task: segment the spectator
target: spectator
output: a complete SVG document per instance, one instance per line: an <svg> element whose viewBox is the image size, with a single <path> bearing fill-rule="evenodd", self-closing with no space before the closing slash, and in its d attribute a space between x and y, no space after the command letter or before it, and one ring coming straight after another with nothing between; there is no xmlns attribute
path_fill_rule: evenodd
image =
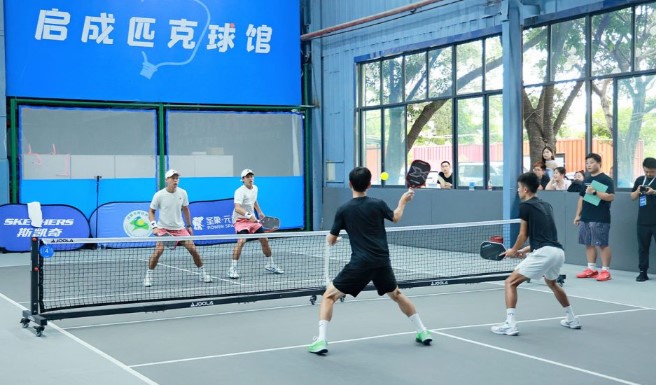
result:
<svg viewBox="0 0 656 385"><path fill-rule="evenodd" d="M566 177L566 169L563 167L555 167L553 177L544 190L548 190L567 191L571 183Z"/></svg>
<svg viewBox="0 0 656 385"><path fill-rule="evenodd" d="M443 161L441 164L441 171L438 175L438 182L442 189L453 189L453 177L451 165L449 161Z"/></svg>
<svg viewBox="0 0 656 385"><path fill-rule="evenodd" d="M553 150L549 146L545 146L542 151L542 162L545 164L547 176L552 179L553 173L558 165L555 159L555 154Z"/></svg>
<svg viewBox="0 0 656 385"><path fill-rule="evenodd" d="M643 164L644 176L639 177L635 180L631 195L632 200L639 199L639 207L637 223L638 253L639 274L636 278L636 281L643 282L649 279L647 273L649 266L649 251L652 237L656 242L656 183L653 182L656 178L656 158L649 157L644 159Z"/></svg>
<svg viewBox="0 0 656 385"><path fill-rule="evenodd" d="M539 186L538 190L544 190L547 186L549 183L550 179L546 174L546 167L544 162L543 161L539 161L534 163L533 168L533 172L537 175L540 182L540 186Z"/></svg>
<svg viewBox="0 0 656 385"><path fill-rule="evenodd" d="M584 170L580 170L575 172L574 178L569 187L567 190L569 192L574 192L578 193L581 191L581 187L583 186L584 177L585 173Z"/></svg>
<svg viewBox="0 0 656 385"><path fill-rule="evenodd" d="M607 175L601 171L601 156L595 153L591 153L586 156L586 168L589 174L583 182L585 189L581 189L574 222L579 228L579 243L586 246L587 268L582 272L577 274L577 278L595 278L599 281L607 281L611 279L609 268L611 260L611 249L609 245L609 233L611 220L610 211L611 203L614 199L614 181ZM597 246L601 250L602 271L598 272L596 268L597 252ZM596 190L593 181L605 186L605 191ZM593 195L600 199L595 204Z"/></svg>

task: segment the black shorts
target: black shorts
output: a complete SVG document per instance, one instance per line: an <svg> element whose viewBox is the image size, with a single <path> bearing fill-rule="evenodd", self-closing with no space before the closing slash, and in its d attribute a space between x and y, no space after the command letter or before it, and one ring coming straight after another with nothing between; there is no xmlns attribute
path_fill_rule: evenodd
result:
<svg viewBox="0 0 656 385"><path fill-rule="evenodd" d="M349 294L355 297L366 287L368 283L372 281L377 290L378 294L381 295L394 291L398 285L391 265L372 268L370 267L358 267L348 263L333 281L333 285L342 293Z"/></svg>

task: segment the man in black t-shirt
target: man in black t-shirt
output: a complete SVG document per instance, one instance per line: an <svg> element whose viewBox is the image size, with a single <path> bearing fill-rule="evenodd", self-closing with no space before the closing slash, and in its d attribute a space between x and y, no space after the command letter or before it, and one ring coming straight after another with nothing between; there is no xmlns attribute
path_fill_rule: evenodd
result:
<svg viewBox="0 0 656 385"><path fill-rule="evenodd" d="M572 329L581 329L581 324L578 318L574 314L565 291L556 282L564 262L564 252L562 246L558 241L552 206L536 196L540 183L537 174L528 171L517 178L518 195L522 202L519 207L520 231L514 246L506 251L506 257L514 257L525 258L515 269L505 281L505 293L507 318L505 322L492 327L491 331L496 334L511 335L519 335L515 319L517 299L517 287L529 279L537 279L544 277L545 282L565 310L566 318L560 321L562 326ZM522 247L528 238L530 246Z"/></svg>
<svg viewBox="0 0 656 385"><path fill-rule="evenodd" d="M607 281L612 278L609 270L611 259L611 249L609 245L609 236L611 219L610 210L611 203L614 199L614 181L607 175L601 171L601 156L595 153L591 153L586 156L585 162L588 173L584 180L585 189L581 188L574 224L579 227L578 243L586 246L587 267L581 273L577 274L577 278L594 278L598 281ZM602 268L601 272L597 271L596 265L597 255L597 247L601 250ZM600 200L596 205L583 198L587 195L596 197ZM593 187L598 183L607 187L605 191L598 191Z"/></svg>
<svg viewBox="0 0 656 385"><path fill-rule="evenodd" d="M644 159L643 164L645 175L637 178L634 183L632 191L630 195L632 200L639 199L639 209L637 223L638 252L639 256L639 274L636 278L636 281L643 282L649 279L647 273L649 266L649 251L652 236L656 242L656 159L649 157Z"/></svg>
<svg viewBox="0 0 656 385"><path fill-rule="evenodd" d="M349 183L354 198L338 208L333 225L326 240L330 247L339 240L338 236L341 230L347 230L352 251L351 259L324 292L320 306L319 335L314 343L308 347L309 353L322 354L328 352L326 334L328 324L331 320L334 303L346 294L357 296L371 280L380 295L386 294L397 303L402 312L407 315L417 330L416 341L428 346L432 340L430 333L423 324L412 302L399 290L391 264L384 222L385 218L396 223L401 219L406 205L414 196L414 191L411 189L402 195L396 208L393 212L384 201L366 196L367 191L371 186L371 173L366 167L356 167L349 173Z"/></svg>

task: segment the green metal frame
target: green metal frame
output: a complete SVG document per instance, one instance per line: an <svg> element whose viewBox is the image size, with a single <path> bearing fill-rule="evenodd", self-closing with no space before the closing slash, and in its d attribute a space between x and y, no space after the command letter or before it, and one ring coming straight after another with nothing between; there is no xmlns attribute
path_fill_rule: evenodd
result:
<svg viewBox="0 0 656 385"><path fill-rule="evenodd" d="M306 229L311 228L312 218L312 211L311 148L311 134L310 115L307 111L313 106L242 106L185 104L126 102L111 102L77 101L39 99L17 98L10 98L10 130L9 134L10 144L10 203L18 203L19 158L18 137L18 112L20 106L86 107L109 108L136 109L142 110L146 109L155 110L157 115L158 151L158 185L163 188L166 163L166 142L165 138L166 124L165 116L167 111L178 110L217 111L265 111L296 112L301 111L304 117L305 177L305 217ZM307 89L309 85L306 80L303 85L303 101L307 100ZM304 66L304 73L308 70Z"/></svg>

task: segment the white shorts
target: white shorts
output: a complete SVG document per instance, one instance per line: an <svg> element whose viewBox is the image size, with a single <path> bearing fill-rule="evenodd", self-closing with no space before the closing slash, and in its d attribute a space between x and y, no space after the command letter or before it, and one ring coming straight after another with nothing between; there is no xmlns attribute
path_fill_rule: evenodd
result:
<svg viewBox="0 0 656 385"><path fill-rule="evenodd" d="M538 279L544 276L547 280L556 280L564 263L564 251L559 248L551 246L546 246L527 254L526 258L518 264L515 270L522 275L530 279Z"/></svg>

